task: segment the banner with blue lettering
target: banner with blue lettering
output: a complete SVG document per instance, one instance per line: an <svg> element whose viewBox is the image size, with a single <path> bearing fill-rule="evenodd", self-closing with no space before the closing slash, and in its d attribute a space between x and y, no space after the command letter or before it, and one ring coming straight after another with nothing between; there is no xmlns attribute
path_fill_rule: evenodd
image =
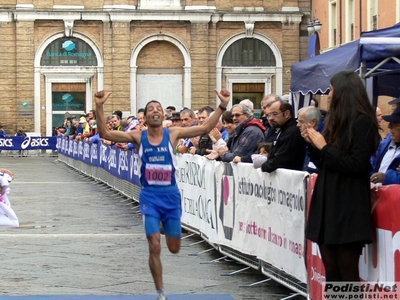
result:
<svg viewBox="0 0 400 300"><path fill-rule="evenodd" d="M44 149L57 150L57 137L42 137L36 136L38 137L29 136L25 137L17 136L6 136L0 138L0 150L40 150Z"/></svg>
<svg viewBox="0 0 400 300"><path fill-rule="evenodd" d="M140 159L136 151L124 151L119 149L114 146L108 146L101 143L87 143L83 141L76 142L75 140L62 137L58 137L56 142L58 146L58 152L62 154L83 162L87 164L102 168L116 177L126 180L140 187L138 164Z"/></svg>

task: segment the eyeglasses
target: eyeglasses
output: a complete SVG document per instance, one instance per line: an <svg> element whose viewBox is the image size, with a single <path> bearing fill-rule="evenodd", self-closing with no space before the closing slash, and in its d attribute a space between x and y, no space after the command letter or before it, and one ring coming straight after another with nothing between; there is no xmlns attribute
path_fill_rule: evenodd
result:
<svg viewBox="0 0 400 300"><path fill-rule="evenodd" d="M269 118L273 116L275 117L284 112L273 112L271 113L270 113L266 115L268 119Z"/></svg>
<svg viewBox="0 0 400 300"><path fill-rule="evenodd" d="M245 115L243 113L239 114L241 113L235 113L237 114L232 114L232 117L237 118L238 118L242 115Z"/></svg>

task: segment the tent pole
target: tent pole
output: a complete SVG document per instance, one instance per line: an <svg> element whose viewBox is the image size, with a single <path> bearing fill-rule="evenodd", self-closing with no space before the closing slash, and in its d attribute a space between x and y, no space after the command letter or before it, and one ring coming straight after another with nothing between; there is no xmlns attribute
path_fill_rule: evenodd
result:
<svg viewBox="0 0 400 300"><path fill-rule="evenodd" d="M365 75L367 71L366 61L362 61L361 64L359 71L359 75L362 80L365 86L366 83L365 80Z"/></svg>

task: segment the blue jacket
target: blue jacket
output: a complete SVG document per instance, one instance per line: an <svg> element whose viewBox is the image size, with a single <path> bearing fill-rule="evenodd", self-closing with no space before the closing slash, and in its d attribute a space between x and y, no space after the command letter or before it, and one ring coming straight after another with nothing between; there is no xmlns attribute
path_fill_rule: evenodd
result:
<svg viewBox="0 0 400 300"><path fill-rule="evenodd" d="M251 117L245 121L241 124L236 127L234 136L227 144L229 151L223 154L221 158L222 162L231 162L235 156L240 156L242 162L252 162L251 158L251 154L256 153L257 149L258 143L264 141L264 134L265 128L263 124L257 119Z"/></svg>
<svg viewBox="0 0 400 300"><path fill-rule="evenodd" d="M373 167L373 173L378 172L383 158L386 153L391 142L391 134L389 133L384 140L382 140L375 155L371 159L371 163ZM398 154L392 161L389 166L386 172L385 180L382 185L396 184L400 184L400 173L396 170L400 165L400 154Z"/></svg>

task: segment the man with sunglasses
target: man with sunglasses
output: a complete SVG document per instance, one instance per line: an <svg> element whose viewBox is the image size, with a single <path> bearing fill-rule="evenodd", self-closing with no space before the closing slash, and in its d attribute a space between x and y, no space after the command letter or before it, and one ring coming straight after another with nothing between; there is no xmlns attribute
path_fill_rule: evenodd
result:
<svg viewBox="0 0 400 300"><path fill-rule="evenodd" d="M261 168L263 172L273 172L278 168L282 168L296 170L302 170L305 158L306 148L306 143L302 137L299 129L296 125L292 105L286 101L279 100L268 103L266 110L268 121L274 129L279 129L267 161L262 164Z"/></svg>
<svg viewBox="0 0 400 300"><path fill-rule="evenodd" d="M251 154L256 153L258 144L264 140L264 134L265 128L261 121L252 116L252 110L249 106L242 103L240 103L233 106L231 110L233 121L236 127L234 136L227 146L220 147L213 150L207 150L211 153L205 157L212 159L216 159L220 158L224 162L232 162L236 163L241 162L247 162L252 163Z"/></svg>

